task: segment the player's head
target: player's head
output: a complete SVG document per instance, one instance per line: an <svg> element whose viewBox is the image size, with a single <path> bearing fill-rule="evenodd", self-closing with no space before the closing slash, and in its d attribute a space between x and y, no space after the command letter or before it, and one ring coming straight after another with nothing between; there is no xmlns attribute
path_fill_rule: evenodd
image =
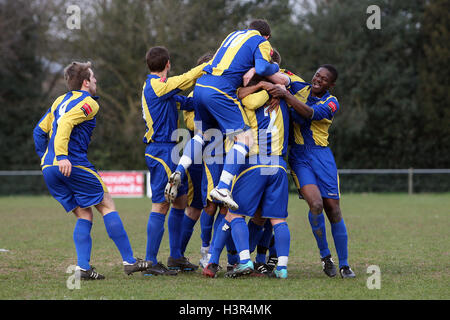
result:
<svg viewBox="0 0 450 320"><path fill-rule="evenodd" d="M150 72L161 72L167 69L165 68L170 69L170 57L169 52L165 47L159 46L154 47L150 48L146 54L146 62Z"/></svg>
<svg viewBox="0 0 450 320"><path fill-rule="evenodd" d="M278 64L279 66L281 63L281 56L277 50L273 48L272 54L271 57L272 62L274 62Z"/></svg>
<svg viewBox="0 0 450 320"><path fill-rule="evenodd" d="M70 91L77 90L83 90L88 91L92 95L96 95L96 83L97 81L91 68L91 62L86 62L84 63L75 61L70 64L64 69L64 78L66 82L67 86Z"/></svg>
<svg viewBox="0 0 450 320"><path fill-rule="evenodd" d="M199 57L197 61L197 65L200 65L209 61L214 57L214 54L209 52L207 53L206 53L200 57Z"/></svg>
<svg viewBox="0 0 450 320"><path fill-rule="evenodd" d="M329 64L325 64L320 66L314 75L312 79L312 85L311 89L313 93L318 94L322 94L331 88L335 86L336 81L338 77L338 73L336 69L333 65Z"/></svg>
<svg viewBox="0 0 450 320"><path fill-rule="evenodd" d="M263 19L254 19L249 25L248 29L256 30L260 32L260 34L268 40L270 38L271 34L271 30L269 25L267 21Z"/></svg>

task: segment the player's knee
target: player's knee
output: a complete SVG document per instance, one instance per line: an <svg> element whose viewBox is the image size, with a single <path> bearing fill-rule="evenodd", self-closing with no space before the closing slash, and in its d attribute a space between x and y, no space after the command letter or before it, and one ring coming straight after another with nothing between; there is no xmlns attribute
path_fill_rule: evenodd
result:
<svg viewBox="0 0 450 320"><path fill-rule="evenodd" d="M74 215L77 217L77 218L86 220L91 221L93 220L93 216L92 209L90 208L84 208L78 207L73 210Z"/></svg>
<svg viewBox="0 0 450 320"><path fill-rule="evenodd" d="M213 203L215 202L208 201L207 205L204 209L204 210L208 215L213 216L214 216L217 210L217 204Z"/></svg>
<svg viewBox="0 0 450 320"><path fill-rule="evenodd" d="M185 211L185 214L191 219L195 221L197 221L201 214L201 210L193 207L187 207Z"/></svg>
<svg viewBox="0 0 450 320"><path fill-rule="evenodd" d="M330 222L331 223L336 223L340 222L342 218L342 214L339 206L336 206L325 211Z"/></svg>
<svg viewBox="0 0 450 320"><path fill-rule="evenodd" d="M152 203L152 212L155 212L160 213L165 215L168 212L170 205L168 202L163 202L161 203Z"/></svg>
<svg viewBox="0 0 450 320"><path fill-rule="evenodd" d="M312 202L311 200L309 207L310 205L310 211L314 214L320 214L323 210L323 204L322 200L313 200Z"/></svg>
<svg viewBox="0 0 450 320"><path fill-rule="evenodd" d="M173 203L173 208L178 209L185 209L187 206L187 196L186 194L178 197L177 197Z"/></svg>

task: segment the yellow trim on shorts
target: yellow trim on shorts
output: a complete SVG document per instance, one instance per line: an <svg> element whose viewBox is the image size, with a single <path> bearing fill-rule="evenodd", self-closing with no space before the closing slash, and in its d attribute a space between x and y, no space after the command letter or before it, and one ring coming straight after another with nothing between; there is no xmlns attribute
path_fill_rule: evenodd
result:
<svg viewBox="0 0 450 320"><path fill-rule="evenodd" d="M246 169L240 173L237 177L235 177L233 181L231 190L233 190L233 188L238 179L243 175L249 171L254 169L261 168L278 168L276 167L283 169L287 174L287 169L280 165L255 165L251 167Z"/></svg>
<svg viewBox="0 0 450 320"><path fill-rule="evenodd" d="M297 176L293 170L290 171L290 172L293 179L295 186L296 184L297 189L300 189L300 184Z"/></svg>
<svg viewBox="0 0 450 320"><path fill-rule="evenodd" d="M204 163L206 176L207 178L207 200L212 201L213 201L209 194L211 194L210 193L214 187L214 183L213 180L212 175L205 161Z"/></svg>
<svg viewBox="0 0 450 320"><path fill-rule="evenodd" d="M240 101L232 97L226 93L217 88L210 86L199 84L197 82L196 86L213 89L214 90L222 94L226 97L234 102L238 107L240 111L245 124L248 126L250 126L247 116L244 110Z"/></svg>
<svg viewBox="0 0 450 320"><path fill-rule="evenodd" d="M95 176L98 179L102 186L104 192L109 193L109 190L108 190L106 185L98 174L94 171L93 170L83 166L77 165L76 165L72 167L74 167L79 168L88 172ZM45 169L52 166L57 166L58 168L58 165L44 165L41 170L43 171Z"/></svg>
<svg viewBox="0 0 450 320"><path fill-rule="evenodd" d="M187 195L188 201L188 206L190 206L193 201L194 197L194 185L193 185L191 177L188 170L185 170L188 182L188 191Z"/></svg>
<svg viewBox="0 0 450 320"><path fill-rule="evenodd" d="M73 166L82 169L92 174L98 179L102 186L104 192L108 193L109 192L106 185L98 174L94 171L93 170L86 167L77 165L78 166Z"/></svg>
<svg viewBox="0 0 450 320"><path fill-rule="evenodd" d="M162 164L166 172L168 179L172 173L171 170L167 164L163 160L159 158L154 156L147 153L145 153L145 156L147 156L157 161L161 164Z"/></svg>

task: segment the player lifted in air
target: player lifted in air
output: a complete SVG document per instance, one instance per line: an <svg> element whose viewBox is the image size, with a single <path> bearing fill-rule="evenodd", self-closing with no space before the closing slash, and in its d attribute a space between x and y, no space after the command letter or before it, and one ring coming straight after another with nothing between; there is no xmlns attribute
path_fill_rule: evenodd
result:
<svg viewBox="0 0 450 320"><path fill-rule="evenodd" d="M240 101L236 94L236 89L242 85L242 77L250 68L255 67L256 73L263 76L272 75L278 71L278 65L270 63L270 57L272 49L268 40L271 34L270 27L265 20L254 20L250 24L248 29L236 31L227 36L215 54L211 62L204 68L205 74L199 78L194 89L195 120L201 122L201 126L196 134L185 147L183 155L175 171L170 178L165 192L168 199L172 201L176 196L180 185L186 174L186 170L196 158L196 154L201 153L208 138L207 131L212 128L219 128L224 135L234 138L234 145L226 154L225 160L219 183L210 193L212 198L222 202L233 210L239 208L231 195L231 186L232 180L238 171L252 145L253 141L247 117Z"/></svg>
<svg viewBox="0 0 450 320"><path fill-rule="evenodd" d="M87 158L87 152L93 130L96 125L96 116L99 110L96 94L96 79L89 63L72 62L64 71L64 77L70 91L58 97L36 126L33 133L36 151L41 159L41 165L44 179L52 196L62 205L67 212L73 212L77 219L73 234L73 238L77 255L77 263L76 272L82 280L98 280L106 278L94 270L90 263L92 243L91 232L93 216L92 205L96 208L102 216L108 235L115 243L122 257L125 273L129 274L147 269L149 262L134 258L133 253L128 237L114 203L105 185L94 167Z"/></svg>
<svg viewBox="0 0 450 320"><path fill-rule="evenodd" d="M290 243L290 232L286 222L288 197L288 181L286 173L286 164L283 158L286 154L288 141L289 125L289 113L287 104L283 101L275 101L276 110L268 103L270 96L266 90L270 91L276 85L263 81L245 88L240 88L238 94L242 100L252 131L254 142L244 165L242 165L232 186L232 195L240 207L235 210L229 210L226 217L217 230L218 234L213 245L213 254L208 265L203 271L203 275L210 277L215 277L218 270L218 260L224 244L227 239L233 237L240 258L239 265L227 272L226 277L235 277L252 273L254 269L253 263L250 259L249 232L247 225L244 220L246 216L253 217L259 209L261 217L270 219L274 229L278 256L278 266L271 275L278 278L287 278L287 266Z"/></svg>

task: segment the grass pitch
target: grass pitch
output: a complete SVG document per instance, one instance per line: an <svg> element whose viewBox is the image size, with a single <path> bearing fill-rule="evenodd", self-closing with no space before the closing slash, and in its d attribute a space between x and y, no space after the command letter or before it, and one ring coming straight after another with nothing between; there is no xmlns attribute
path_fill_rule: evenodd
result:
<svg viewBox="0 0 450 320"><path fill-rule="evenodd" d="M71 274L65 272L69 266L76 264L76 256L72 236L75 219L72 214L66 214L60 205L50 197L0 197L0 250L0 269L0 300L78 299L142 299L163 300L170 299L201 300L289 300L312 299L316 300L369 299L401 300L406 299L450 299L450 244L449 240L450 220L450 194L344 194L341 201L341 207L349 234L349 263L357 275L356 279L328 278L322 271L317 248L307 218L308 207L294 195L290 196L288 222L291 234L291 248L288 268L289 276L287 280L260 278L250 278L226 279L222 274L216 279L205 279L199 271L192 273L182 273L175 277L143 277L139 274L128 276L124 275L120 256L112 241L108 238L101 216L96 213L92 233L93 244L91 264L108 279L101 281L81 282L80 289L69 290L66 283ZM130 239L136 257L145 257L147 219L151 206L150 199L115 199L116 205ZM198 222L186 252L192 263L200 259L200 228ZM368 278L373 274L367 272L369 265L376 265L380 268L381 289L371 289L367 287ZM166 264L169 251L167 226L158 258ZM329 225L327 221L327 238L336 263L337 258ZM221 265L226 266L226 254L222 254Z"/></svg>

